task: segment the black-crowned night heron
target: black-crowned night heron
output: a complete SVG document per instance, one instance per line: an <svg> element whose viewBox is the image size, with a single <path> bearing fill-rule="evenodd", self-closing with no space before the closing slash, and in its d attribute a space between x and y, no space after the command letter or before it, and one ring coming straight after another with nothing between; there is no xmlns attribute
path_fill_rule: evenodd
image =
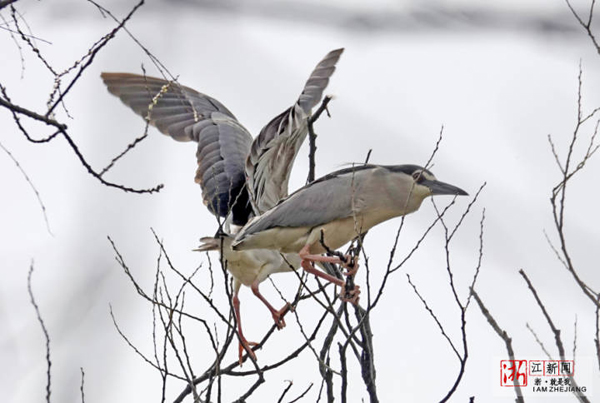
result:
<svg viewBox="0 0 600 403"><path fill-rule="evenodd" d="M302 260L301 265L307 271L336 284L345 290L341 295L353 302L357 302L359 290L357 286L352 290L346 290L344 281L316 269L310 262L327 262L341 264L350 269L347 263L336 257L322 256L328 249L336 249L365 233L372 227L389 219L417 211L426 197L436 195L468 195L465 191L455 186L438 181L430 171L416 165L359 165L334 172L303 187L260 216L254 218L238 232L232 245L233 250L271 249L285 253L298 253ZM350 272L357 270L355 265Z"/></svg>
<svg viewBox="0 0 600 403"><path fill-rule="evenodd" d="M226 228L244 226L251 217L265 212L288 194L289 174L298 151L307 135L309 118L312 110L320 100L343 50L339 49L329 52L312 72L295 104L270 121L254 139L227 108L215 99L172 81L126 73L102 73L102 78L110 92L163 133L179 141L194 141L198 143L197 156L198 166L195 179L201 186L204 203L214 215L226 218ZM242 284L250 286L255 295L268 307L278 328L285 327L284 315L290 306L277 310L259 292L259 284L273 273L292 270L300 266L301 260L297 254L283 254L270 249L236 252L231 249L232 236L225 234L215 238L202 238L203 244L197 250L222 250L222 260L234 278L234 290L232 300L237 321L240 344L240 362L244 348L250 355L255 356L242 332L238 293Z"/></svg>

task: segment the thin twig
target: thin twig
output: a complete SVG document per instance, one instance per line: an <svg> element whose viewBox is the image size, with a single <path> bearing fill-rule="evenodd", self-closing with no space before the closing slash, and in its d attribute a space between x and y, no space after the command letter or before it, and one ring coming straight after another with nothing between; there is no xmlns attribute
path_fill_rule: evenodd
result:
<svg viewBox="0 0 600 403"><path fill-rule="evenodd" d="M288 402L289 403L294 403L299 401L310 391L314 384L312 382L302 394L301 394L296 398Z"/></svg>
<svg viewBox="0 0 600 403"><path fill-rule="evenodd" d="M347 403L348 374L346 356L345 349L341 343L338 343L339 356L340 360L340 367L341 386L340 395L342 403Z"/></svg>
<svg viewBox="0 0 600 403"><path fill-rule="evenodd" d="M331 96L325 96L321 103L319 107L315 112L308 120L309 149L309 171L307 179L307 184L312 182L315 180L316 148L317 150L316 141L317 136L314 130L314 124L319 118L325 110L330 118L331 116L327 108L327 107L332 98Z"/></svg>
<svg viewBox="0 0 600 403"><path fill-rule="evenodd" d="M80 387L81 399L81 403L85 403L84 383L85 376L84 369L82 368L80 368L81 374L81 382Z"/></svg>
<svg viewBox="0 0 600 403"><path fill-rule="evenodd" d="M454 344L451 339L446 332L443 326L433 311L429 306L426 301L422 296L412 281L410 276L408 273L406 274L408 282L411 286L413 290L424 306L427 311L435 322L444 337L451 347L458 359L462 361L462 357Z"/></svg>
<svg viewBox="0 0 600 403"><path fill-rule="evenodd" d="M32 190L35 194L39 205L40 205L48 233L52 236L54 236L51 230L47 214L46 208L37 189L21 165L18 161L8 149L0 142L0 146L4 151L12 160L15 164L29 185Z"/></svg>
<svg viewBox="0 0 600 403"><path fill-rule="evenodd" d="M540 299L536 290L533 286L531 282L526 274L523 269L519 269L519 274L523 277L535 299L543 314L547 322L550 327L555 338L555 342L561 358L563 361L565 358L565 352L563 344L561 338L560 334L560 330L555 326L547 311L546 307Z"/></svg>
<svg viewBox="0 0 600 403"><path fill-rule="evenodd" d="M132 143L128 144L126 148L118 155L112 159L108 165L99 172L99 176L103 176L107 172L114 166L116 162L124 156L141 142L147 138L149 126L147 122L146 124L143 135L135 139Z"/></svg>
<svg viewBox="0 0 600 403"><path fill-rule="evenodd" d="M560 334L560 330L555 326L550 316L547 311L545 306L539 297L536 290L533 286L527 275L525 274L524 270L520 269L519 273L525 280L528 286L534 297L555 337L555 343L559 352L560 359L564 361L566 359L564 347L562 341ZM573 392L574 396L582 403L589 403L589 399L578 389L576 380L572 376L571 381L574 387Z"/></svg>
<svg viewBox="0 0 600 403"><path fill-rule="evenodd" d="M510 360L515 362L515 358L514 351L512 345L512 340L509 336L505 330L501 329L496 321L489 311L485 306L477 293L474 289L471 289L471 293L478 305L482 313L487 320L490 325L499 337L504 341L508 354ZM513 379L513 383L516 396L516 403L524 403L524 401L522 393L521 388L518 383L518 379L516 375Z"/></svg>
<svg viewBox="0 0 600 403"><path fill-rule="evenodd" d="M46 373L47 377L46 384L46 402L50 403L51 391L51 371L52 363L50 353L50 337L40 312L39 307L36 302L34 296L32 289L32 276L34 269L34 265L32 261L29 271L27 281L27 287L30 298L30 301L35 310L37 319L42 329L46 343L46 361L47 369Z"/></svg>
<svg viewBox="0 0 600 403"><path fill-rule="evenodd" d="M575 10L572 6L569 0L565 0L568 7L578 22L584 29L591 40L599 55L600 55L600 45L596 39L591 29L591 26L594 12L595 0L592 0L587 21L588 22L584 22L582 18Z"/></svg>
<svg viewBox="0 0 600 403"><path fill-rule="evenodd" d="M140 0L120 22L112 31L105 35L103 37L90 51L87 56L87 60L83 63L81 65L79 69L71 81L67 85L53 104L49 108L45 116L50 116L55 109L78 81L84 72L93 62L99 51L106 46L134 15L139 8L145 3L145 0Z"/></svg>
<svg viewBox="0 0 600 403"><path fill-rule="evenodd" d="M600 369L600 303L596 305L595 316L595 335L594 342L596 349L596 357L598 361L599 371ZM600 294L599 296L599 303L600 301Z"/></svg>
<svg viewBox="0 0 600 403"><path fill-rule="evenodd" d="M288 392L291 388L293 386L293 382L289 380L287 380L288 384L284 390L283 391L280 397L277 402L277 403L281 403L283 400L283 399Z"/></svg>
<svg viewBox="0 0 600 403"><path fill-rule="evenodd" d="M544 344L540 339L535 331L529 324L530 323L526 323L526 328L528 329L535 339L537 344L538 344L549 360L553 360L551 355L547 350Z"/></svg>

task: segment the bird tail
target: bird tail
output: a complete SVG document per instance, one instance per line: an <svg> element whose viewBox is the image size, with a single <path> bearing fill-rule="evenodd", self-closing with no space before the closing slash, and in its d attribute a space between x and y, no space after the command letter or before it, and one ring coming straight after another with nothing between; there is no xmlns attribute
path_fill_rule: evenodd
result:
<svg viewBox="0 0 600 403"><path fill-rule="evenodd" d="M200 240L201 244L196 248L192 250L194 251L203 252L211 251L220 250L221 244L221 243L219 238L211 237L204 237L200 238Z"/></svg>
<svg viewBox="0 0 600 403"><path fill-rule="evenodd" d="M211 237L204 237L200 238L201 244L196 248L192 250L195 251L204 252L211 251L216 251L227 250L231 249L231 243L233 239L230 235L220 232L218 232L215 236Z"/></svg>

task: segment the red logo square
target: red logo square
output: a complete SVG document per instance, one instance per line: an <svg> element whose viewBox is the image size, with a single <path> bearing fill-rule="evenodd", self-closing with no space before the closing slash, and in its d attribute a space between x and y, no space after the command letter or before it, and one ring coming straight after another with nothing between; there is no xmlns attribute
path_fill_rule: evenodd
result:
<svg viewBox="0 0 600 403"><path fill-rule="evenodd" d="M501 377L500 382L500 386L506 387L523 386L527 386L527 367L527 360L502 360L501 363L500 373Z"/></svg>

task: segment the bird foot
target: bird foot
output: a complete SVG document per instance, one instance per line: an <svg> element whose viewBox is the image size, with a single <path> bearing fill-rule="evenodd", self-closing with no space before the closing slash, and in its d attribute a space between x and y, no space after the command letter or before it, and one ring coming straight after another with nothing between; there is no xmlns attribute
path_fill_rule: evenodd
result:
<svg viewBox="0 0 600 403"><path fill-rule="evenodd" d="M274 320L275 324L279 330L283 329L286 325L284 318L285 314L289 311L294 311L293 307L290 303L286 303L279 311L272 311L272 316Z"/></svg>
<svg viewBox="0 0 600 403"><path fill-rule="evenodd" d="M349 254L345 254L342 260L342 258L339 259L341 263L339 263L342 267L346 269L347 270L343 274L347 276L351 276L355 275L359 267L358 261L358 257L354 257Z"/></svg>
<svg viewBox="0 0 600 403"><path fill-rule="evenodd" d="M358 285L354 285L354 288L350 289L345 285L344 285L342 293L340 295L340 299L345 302L349 302L355 305L357 305L359 301L360 295L360 288Z"/></svg>
<svg viewBox="0 0 600 403"><path fill-rule="evenodd" d="M343 265L343 266L346 270L346 271L342 273L346 276L353 276L357 273L359 266L358 262L355 262L351 265Z"/></svg>
<svg viewBox="0 0 600 403"><path fill-rule="evenodd" d="M240 367L243 363L243 356L244 350L248 353L248 357L249 355L253 360L257 360L256 355L252 349L252 347L256 346L259 344L255 342L247 341L245 338L241 337L239 343L239 362L238 360Z"/></svg>

